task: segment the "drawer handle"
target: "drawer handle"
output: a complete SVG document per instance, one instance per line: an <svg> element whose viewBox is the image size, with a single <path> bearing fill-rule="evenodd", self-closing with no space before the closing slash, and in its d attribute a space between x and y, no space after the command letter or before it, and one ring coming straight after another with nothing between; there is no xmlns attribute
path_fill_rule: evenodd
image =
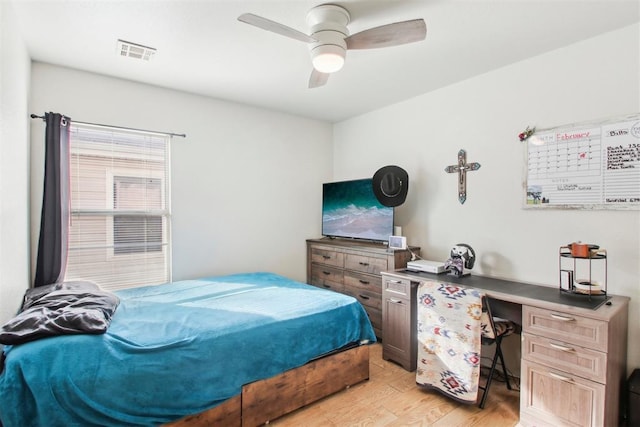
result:
<svg viewBox="0 0 640 427"><path fill-rule="evenodd" d="M389 283L400 284L402 284L402 281L398 280L388 280Z"/></svg>
<svg viewBox="0 0 640 427"><path fill-rule="evenodd" d="M556 344L552 342L549 343L549 344L552 348L565 352L571 352L575 351L574 348L568 347L558 344Z"/></svg>
<svg viewBox="0 0 640 427"><path fill-rule="evenodd" d="M371 282L364 280L360 279L359 282L362 284L367 285Z"/></svg>
<svg viewBox="0 0 640 427"><path fill-rule="evenodd" d="M402 304L403 302L403 301L391 298L390 297L389 302L397 304Z"/></svg>
<svg viewBox="0 0 640 427"><path fill-rule="evenodd" d="M359 294L359 298L360 297L365 300L369 300L371 298L365 295Z"/></svg>
<svg viewBox="0 0 640 427"><path fill-rule="evenodd" d="M327 271L323 271L322 273L326 275L331 275L331 272Z"/></svg>
<svg viewBox="0 0 640 427"><path fill-rule="evenodd" d="M326 260L331 259L331 256L325 255L321 256Z"/></svg>
<svg viewBox="0 0 640 427"><path fill-rule="evenodd" d="M574 382L573 379L568 377L551 372L549 372L549 375L554 378L558 379L562 381L569 382Z"/></svg>
<svg viewBox="0 0 640 427"><path fill-rule="evenodd" d="M369 266L369 263L365 262L359 262L360 265L365 266Z"/></svg>
<svg viewBox="0 0 640 427"><path fill-rule="evenodd" d="M329 289L331 288L331 286L326 284L323 284L323 287Z"/></svg>
<svg viewBox="0 0 640 427"><path fill-rule="evenodd" d="M568 317L560 315L554 314L552 313L550 316L554 319L562 321L566 321L566 322L575 320L576 319L572 317Z"/></svg>

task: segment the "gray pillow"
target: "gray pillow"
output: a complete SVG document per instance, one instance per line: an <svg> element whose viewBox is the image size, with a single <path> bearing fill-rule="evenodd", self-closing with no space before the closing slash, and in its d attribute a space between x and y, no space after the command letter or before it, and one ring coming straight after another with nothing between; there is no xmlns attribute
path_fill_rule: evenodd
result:
<svg viewBox="0 0 640 427"><path fill-rule="evenodd" d="M91 282L63 282L27 290L24 295L23 304L20 312L0 328L0 343L8 345L20 344L42 338L53 336L85 333L90 334L100 334L106 332L111 321L111 317L116 310L120 300L115 294L102 290L95 284Z"/></svg>

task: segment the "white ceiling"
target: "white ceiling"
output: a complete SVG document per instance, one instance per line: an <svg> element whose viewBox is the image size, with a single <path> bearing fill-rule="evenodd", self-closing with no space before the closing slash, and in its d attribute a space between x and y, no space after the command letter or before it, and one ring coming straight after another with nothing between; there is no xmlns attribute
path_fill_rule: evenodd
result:
<svg viewBox="0 0 640 427"><path fill-rule="evenodd" d="M251 12L308 33L305 21L307 11L324 1L293 0L283 1L164 0L160 1L64 0L10 0L32 59L73 68L334 122L339 121L416 96L521 60L640 21L640 0L427 0L415 1L393 0L344 0L333 2L349 9L352 20L348 27L352 34L368 28L404 20L423 18L427 25L427 39L422 42L389 48L348 52L345 67L330 78L326 87L307 89L311 66L306 44L236 21L240 13ZM117 56L116 47L118 38L156 48L158 52L150 63ZM612 59L621 54L612 47Z"/></svg>

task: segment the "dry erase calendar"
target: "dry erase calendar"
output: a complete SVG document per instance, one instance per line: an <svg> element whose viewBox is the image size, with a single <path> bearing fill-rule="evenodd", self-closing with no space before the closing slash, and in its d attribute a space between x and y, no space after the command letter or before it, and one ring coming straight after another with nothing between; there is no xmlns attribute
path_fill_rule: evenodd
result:
<svg viewBox="0 0 640 427"><path fill-rule="evenodd" d="M577 124L536 131L527 141L526 160L526 207L537 208L547 207L566 208L617 209L640 209L640 113L630 116L609 120Z"/></svg>

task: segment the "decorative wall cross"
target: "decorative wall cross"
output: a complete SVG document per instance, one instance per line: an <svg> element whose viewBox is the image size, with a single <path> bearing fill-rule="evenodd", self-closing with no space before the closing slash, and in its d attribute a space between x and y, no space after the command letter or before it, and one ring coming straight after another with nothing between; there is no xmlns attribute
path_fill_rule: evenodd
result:
<svg viewBox="0 0 640 427"><path fill-rule="evenodd" d="M466 163L466 152L464 149L460 149L457 156L458 160L458 165L451 165L446 167L445 170L447 173L451 173L458 172L458 197L461 204L463 204L466 200L466 171L472 171L477 170L482 166L476 162L470 163Z"/></svg>

